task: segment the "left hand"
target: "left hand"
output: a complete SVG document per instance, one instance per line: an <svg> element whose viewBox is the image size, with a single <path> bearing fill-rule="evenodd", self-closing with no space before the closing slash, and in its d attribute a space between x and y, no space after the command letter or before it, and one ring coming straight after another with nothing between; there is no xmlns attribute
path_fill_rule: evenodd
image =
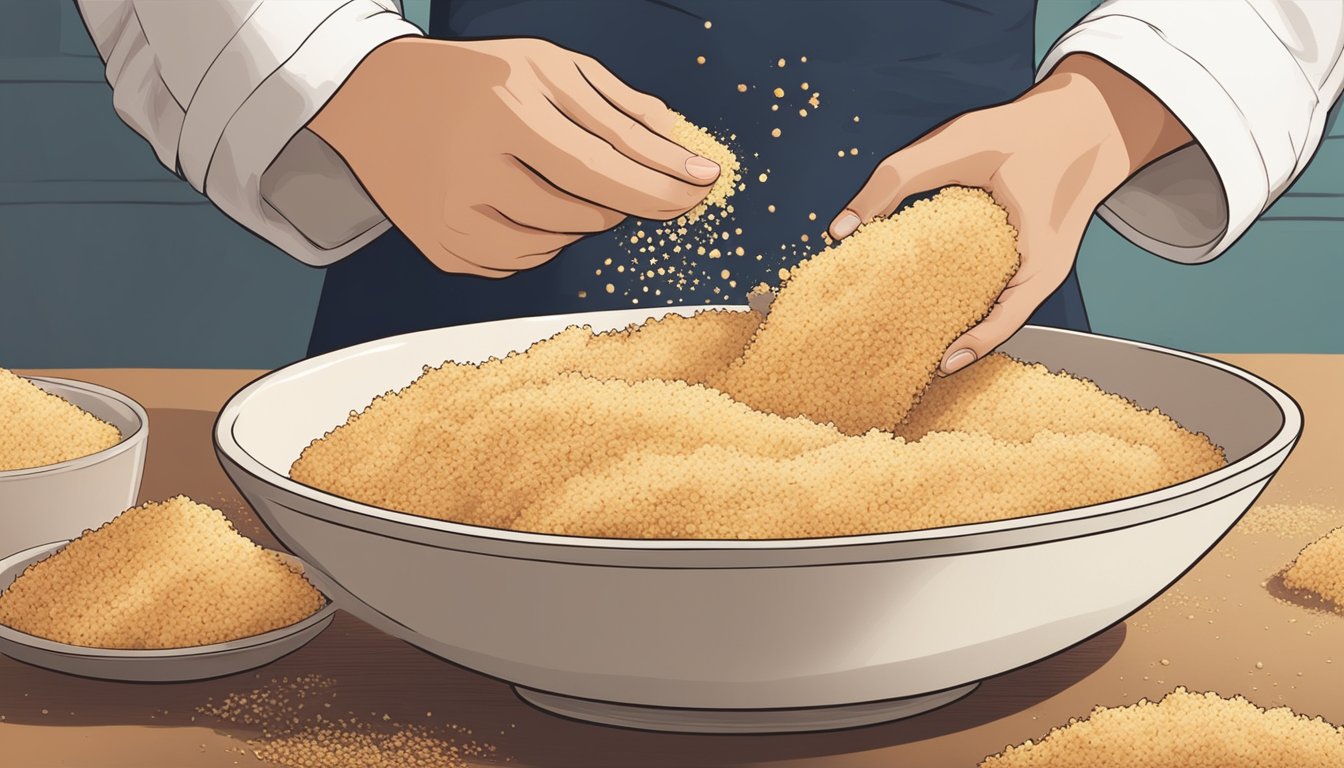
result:
<svg viewBox="0 0 1344 768"><path fill-rule="evenodd" d="M1066 57L1047 78L1012 102L963 114L881 161L861 191L829 225L830 237L840 240L874 217L891 215L907 196L952 184L984 188L1007 210L1010 223L1017 229L1021 265L985 319L956 340L945 353L939 371L948 375L983 357L1016 332L1069 274L1087 226L1096 208L1133 173L1154 160L1192 141L1188 132L1157 98L1104 61L1083 54Z"/></svg>

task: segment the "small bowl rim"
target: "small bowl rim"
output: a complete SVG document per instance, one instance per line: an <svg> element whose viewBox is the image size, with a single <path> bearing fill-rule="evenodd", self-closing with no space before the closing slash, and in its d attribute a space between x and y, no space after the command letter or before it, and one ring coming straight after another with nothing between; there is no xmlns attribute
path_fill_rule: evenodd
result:
<svg viewBox="0 0 1344 768"><path fill-rule="evenodd" d="M1290 449L1303 431L1302 408L1291 395L1257 375L1224 361L1185 351L1114 336L1027 324L1023 330L1089 337L1130 346L1214 368L1250 384L1272 400L1283 418L1278 430L1245 455L1213 471L1163 488L1099 503L1009 518L906 531L796 538L734 539L656 539L610 538L521 531L437 519L371 505L305 485L259 461L233 434L247 400L270 382L306 366L326 367L328 355L367 355L384 346L406 343L407 338L448 329L435 328L374 340L302 360L262 374L236 391L220 410L213 431L216 453L241 471L282 494L321 505L311 513L328 522L338 522L336 516L367 519L407 530L526 547L542 547L554 553L567 550L682 553L728 550L735 553L846 548L888 544L909 545L945 541L969 541L977 537L1069 525L1090 520L1109 519L1115 528L1138 522L1134 515L1156 514L1155 506L1201 492L1231 481L1240 489L1260 480L1267 471L1261 469L1283 451ZM595 333L601 331L594 322L604 315L628 310L602 311L522 318L493 322L552 321L564 317L571 325L592 325ZM752 311L742 304L649 308L649 317L714 310ZM489 323L447 327L457 329Z"/></svg>
<svg viewBox="0 0 1344 768"><path fill-rule="evenodd" d="M130 409L137 420L135 428L114 445L90 454L51 464L8 470L0 470L0 482L14 478L76 470L103 462L132 449L145 439L149 419L147 411L137 401L121 392L107 387L82 380L42 376L21 376L27 380L54 384L81 391L118 403ZM96 418L106 423L105 417L90 413Z"/></svg>
<svg viewBox="0 0 1344 768"><path fill-rule="evenodd" d="M0 639L23 645L38 651L95 660L143 661L191 659L222 653L228 653L268 645L299 633L332 616L337 608L330 597L318 589L324 600L324 605L312 614L292 624L259 634L233 640L198 646L158 649L116 649L78 646L33 635L0 623ZM17 563L55 553L73 540L62 540L32 547L0 560L0 575L17 567ZM290 553L269 549L305 568L311 568L304 561ZM12 583L0 586L0 593L7 589Z"/></svg>

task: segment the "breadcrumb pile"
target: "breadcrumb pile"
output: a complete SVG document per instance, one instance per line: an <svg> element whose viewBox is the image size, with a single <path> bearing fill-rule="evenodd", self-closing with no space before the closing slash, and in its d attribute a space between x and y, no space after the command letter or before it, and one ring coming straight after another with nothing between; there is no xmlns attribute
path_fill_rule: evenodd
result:
<svg viewBox="0 0 1344 768"><path fill-rule="evenodd" d="M725 208L728 199L736 193L742 180L740 163L732 150L713 136L708 130L692 123L678 113L669 138L676 143L700 156L719 164L720 174L711 187L704 201L682 217L681 224L688 225L697 222L710 208Z"/></svg>
<svg viewBox="0 0 1344 768"><path fill-rule="evenodd" d="M1344 612L1344 527L1339 527L1305 547L1283 575L1283 584L1291 589L1308 591L1328 601L1339 611Z"/></svg>
<svg viewBox="0 0 1344 768"><path fill-rule="evenodd" d="M861 434L874 427L889 429L902 420L931 380L948 345L985 316L1019 265L1015 233L1004 210L983 190L951 187L929 200L919 201L893 217L869 222L849 237L790 270L765 322L720 386L736 398L762 411L833 423L845 434Z"/></svg>
<svg viewBox="0 0 1344 768"><path fill-rule="evenodd" d="M0 367L0 471L18 470L50 465L90 455L116 445L122 438L119 430L58 396L45 391L30 381Z"/></svg>
<svg viewBox="0 0 1344 768"><path fill-rule="evenodd" d="M427 711L424 722L403 722L385 714L364 719L352 712L336 709L335 680L320 675L310 674L272 679L264 686L245 693L231 693L218 703L210 702L196 711L224 722L260 731L260 737L248 740L255 758L294 768L461 768L496 761L497 746L475 739L470 729L451 723L438 723Z"/></svg>
<svg viewBox="0 0 1344 768"><path fill-rule="evenodd" d="M1170 472L1164 486L1215 470L1227 464L1223 451L1201 434L1190 433L1157 409L1143 410L1122 396L1106 393L1089 380L1052 372L1041 364L1024 364L1002 353L995 353L951 377L936 377L925 392L919 404L895 430L896 434L914 442L931 432L970 432L1014 442L1029 441L1042 430L1065 434L1092 432L1107 434L1131 444L1150 446Z"/></svg>
<svg viewBox="0 0 1344 768"><path fill-rule="evenodd" d="M131 509L96 530L88 531L51 556L30 566L0 596L0 623L35 636L77 646L114 649L161 649L197 646L245 638L293 624L321 609L325 599L301 574L272 551L267 551L239 534L221 512L180 496Z"/></svg>
<svg viewBox="0 0 1344 768"><path fill-rule="evenodd" d="M1180 686L1156 704L1145 699L1132 706L1093 709L1090 717L1053 730L1041 742L1028 741L982 761L979 768L1214 768L1289 766L1296 768L1325 768L1344 765L1344 728L1338 728L1319 717L1309 718L1284 707L1263 710L1240 696L1225 699L1214 693L1193 693Z"/></svg>
<svg viewBox="0 0 1344 768"><path fill-rule="evenodd" d="M969 249L978 265L961 267L986 297L1017 261L1005 215L981 192L951 190L892 219L894 230L866 229L867 239L833 259L824 254L782 287L764 321L758 312L706 311L687 318L676 314L605 334L573 326L519 353L477 364L443 363L398 392L388 392L304 449L289 473L298 482L359 502L427 517L505 529L596 537L734 539L821 537L924 529L1031 515L1132 496L1186 480L1225 464L1222 452L1203 436L1187 432L1156 410L1146 411L1087 382L996 355L928 388L945 345L984 312L993 296L939 314L922 297L905 302L869 285L857 262L872 261L891 270L924 270L921 279L939 287L955 279L922 262L926 253L953 264ZM846 275L860 299L839 295ZM903 417L927 386L925 401ZM938 314L928 323L906 315Z"/></svg>

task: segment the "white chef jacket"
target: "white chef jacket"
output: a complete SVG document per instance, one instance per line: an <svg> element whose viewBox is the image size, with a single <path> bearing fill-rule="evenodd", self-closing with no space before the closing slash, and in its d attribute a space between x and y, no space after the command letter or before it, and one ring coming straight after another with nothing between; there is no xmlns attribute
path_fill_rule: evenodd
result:
<svg viewBox="0 0 1344 768"><path fill-rule="evenodd" d="M341 158L305 126L370 51L392 38L424 34L402 16L398 0L76 0L105 65L118 115L152 145L160 161L203 193L232 218L301 261L314 266L329 265L363 247L390 226ZM1088 53L1111 63L1148 89L1185 125L1197 143L1163 158L1133 176L1105 202L1098 213L1127 239L1160 256L1187 264L1209 261L1229 247L1296 179L1319 146L1329 108L1344 88L1344 3L1339 0L1108 0L1063 35L1042 61L1038 80L1070 53Z"/></svg>

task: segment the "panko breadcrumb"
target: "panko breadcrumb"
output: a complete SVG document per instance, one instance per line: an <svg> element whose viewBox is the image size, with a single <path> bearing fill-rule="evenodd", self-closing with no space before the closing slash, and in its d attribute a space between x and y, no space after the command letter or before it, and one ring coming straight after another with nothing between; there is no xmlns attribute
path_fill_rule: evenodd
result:
<svg viewBox="0 0 1344 768"><path fill-rule="evenodd" d="M672 141L702 157L717 163L721 173L711 186L705 199L680 219L682 225L697 222L710 207L722 208L727 204L727 200L735 194L741 181L741 167L735 153L706 129L693 124L679 113L669 136Z"/></svg>
<svg viewBox="0 0 1344 768"><path fill-rule="evenodd" d="M945 350L959 335L984 318L1020 263L1014 233L1004 210L983 190L951 187L894 215L862 225L854 234L791 269L766 318L742 357L717 386L751 407L785 416L805 416L815 421L832 423L847 434L860 434L875 426L889 430L903 419L933 377Z"/></svg>
<svg viewBox="0 0 1344 768"><path fill-rule="evenodd" d="M1152 446L1170 472L1166 486L1221 468L1226 462L1223 451L1201 434L1190 433L1157 409L1143 410L1123 397L1105 392L1090 381L1073 377L1065 372L1053 373L1041 364L1025 364L1002 353L994 353L952 376L936 378L930 385L917 405L895 431L899 435L914 442L930 432L974 432L1013 442L1027 442L1043 430L1067 435L1087 431L1108 434L1130 443Z"/></svg>
<svg viewBox="0 0 1344 768"><path fill-rule="evenodd" d="M45 391L32 382L0 367L0 471L34 468L58 463L93 454L116 445L122 438L119 430L58 396Z"/></svg>
<svg viewBox="0 0 1344 768"><path fill-rule="evenodd" d="M1344 730L1318 717L1312 719L1284 707L1264 710L1239 695L1228 700L1215 693L1193 693L1180 686L1156 703L1145 700L1130 706L1094 709L1089 717L1055 729L1038 742L1030 740L984 760L979 768L1228 768L1260 766L1292 766L1296 768L1327 768L1344 765Z"/></svg>
<svg viewBox="0 0 1344 768"><path fill-rule="evenodd" d="M462 385L472 377L470 367L448 365L431 371L394 398L384 398L305 450L290 472L295 480L362 502L429 517L514 530L620 538L796 538L918 529L1018 516L1132 495L1161 484L1167 473L1154 450L1093 433L1066 436L1044 433L1027 443L1008 443L980 435L932 435L913 445L879 431L851 438L826 425L755 411L715 390L682 382L598 380L570 372L547 381L490 392ZM460 415L446 420L435 404L452 400Z"/></svg>
<svg viewBox="0 0 1344 768"><path fill-rule="evenodd" d="M1339 527L1305 547L1283 574L1283 584L1290 589L1308 591L1330 602L1337 611L1344 612L1344 527Z"/></svg>
<svg viewBox="0 0 1344 768"><path fill-rule="evenodd" d="M30 566L0 596L0 623L35 636L77 646L116 649L160 649L199 646L252 636L293 624L319 610L325 599L303 576L277 555L241 536L221 512L181 496L160 503L151 503L128 510L96 530L88 531L51 556Z"/></svg>
<svg viewBox="0 0 1344 768"><path fill-rule="evenodd" d="M775 302L764 322L759 312L708 311L598 334L573 326L521 352L477 365L449 363L429 369L402 391L387 393L305 448L289 473L298 482L366 504L444 520L515 530L597 537L735 539L820 537L923 529L1030 515L1132 496L1179 482L1222 465L1222 452L1155 411L1147 412L1086 382L993 356L956 386L939 384L893 435L954 334L980 317L1018 258L1004 213L984 193L953 189L913 207L862 238L846 241L847 256L815 261L808 280L792 276L778 293L752 293ZM932 286L955 278L921 262L927 252L950 264L971 257L972 284L985 300L954 305L928 324L905 316L936 311L919 297L903 303L881 290L868 290L858 263L870 258L887 272L915 271ZM863 300L850 303L836 277L850 277ZM1003 395L1009 406L981 402Z"/></svg>

